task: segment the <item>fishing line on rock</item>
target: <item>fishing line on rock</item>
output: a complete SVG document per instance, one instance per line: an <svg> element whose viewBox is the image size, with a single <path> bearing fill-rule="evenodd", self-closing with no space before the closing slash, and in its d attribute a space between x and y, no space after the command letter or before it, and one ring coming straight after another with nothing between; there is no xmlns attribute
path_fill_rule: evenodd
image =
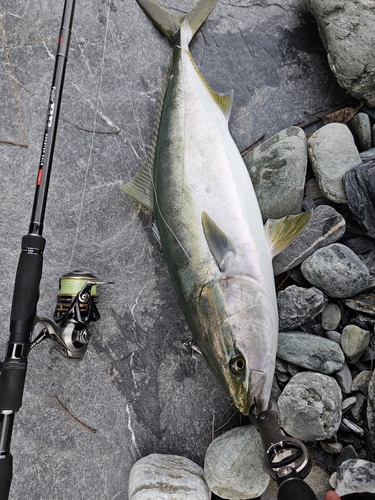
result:
<svg viewBox="0 0 375 500"><path fill-rule="evenodd" d="M76 230L73 242L69 265L69 269L72 269L72 263L79 232L81 220L83 212L89 170L91 165L91 161L94 144L95 137L96 133L97 121L101 96L101 90L103 77L104 67L104 61L106 50L108 31L109 20L110 6L110 0L108 0L107 5L107 10L105 30L102 57L100 71L98 91L96 104L95 108L93 128L91 136L91 141L83 186L80 206Z"/></svg>
<svg viewBox="0 0 375 500"><path fill-rule="evenodd" d="M154 201L159 210L160 215L169 230L182 250L190 262L192 259L175 233L170 225L165 218L163 213L161 212L154 183L153 172L148 168L149 175L154 192ZM134 107L132 98L131 97L128 85L125 83L125 86L128 97L138 133L140 141L140 145L143 152L146 157L146 162L148 162L148 155L151 153L147 153L146 149L147 149L142 135L137 114ZM119 64L119 69L123 76L123 82L127 81L127 79L122 66L120 63L120 52L117 46L116 39L113 35L111 28L109 27L113 44L117 57ZM161 96L159 95L156 106L156 120L158 120L159 107L161 106L160 99L161 101ZM134 153L138 160L141 160L135 148L130 141L127 137L127 139ZM152 133L154 135L154 129ZM163 85L165 85L165 81Z"/></svg>

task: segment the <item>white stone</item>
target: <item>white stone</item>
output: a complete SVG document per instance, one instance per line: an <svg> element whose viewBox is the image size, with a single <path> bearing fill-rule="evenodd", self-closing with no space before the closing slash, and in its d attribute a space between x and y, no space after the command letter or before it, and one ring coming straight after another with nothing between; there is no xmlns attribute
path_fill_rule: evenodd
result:
<svg viewBox="0 0 375 500"><path fill-rule="evenodd" d="M337 480L336 493L341 496L352 493L370 492L375 493L375 464L366 460L358 459L349 459L339 466L337 473Z"/></svg>
<svg viewBox="0 0 375 500"><path fill-rule="evenodd" d="M331 123L320 128L311 136L308 142L308 153L316 179L323 194L329 199L337 203L346 203L346 198L342 178L345 173L353 167L357 166L362 163L358 150L355 144L353 136L348 128L345 124L337 123Z"/></svg>
<svg viewBox="0 0 375 500"><path fill-rule="evenodd" d="M130 472L129 481L129 500L209 500L211 497L211 493L203 478L203 469L187 458L181 456L157 454L151 454L141 459L134 464Z"/></svg>
<svg viewBox="0 0 375 500"><path fill-rule="evenodd" d="M260 436L254 425L248 425L233 429L220 436L211 443L206 454L204 468L206 481L211 491L220 497L231 500L241 500L259 497L267 488L270 478L264 463L264 451Z"/></svg>
<svg viewBox="0 0 375 500"><path fill-rule="evenodd" d="M330 376L314 372L301 372L294 376L286 386L278 401L281 422L285 431L292 436L303 441L311 441L328 439L335 435L340 425L341 417L342 394L337 382Z"/></svg>

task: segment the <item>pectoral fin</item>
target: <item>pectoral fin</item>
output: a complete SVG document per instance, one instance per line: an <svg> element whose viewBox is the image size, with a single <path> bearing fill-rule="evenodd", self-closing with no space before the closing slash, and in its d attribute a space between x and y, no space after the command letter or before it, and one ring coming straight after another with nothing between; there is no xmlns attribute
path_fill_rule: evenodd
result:
<svg viewBox="0 0 375 500"><path fill-rule="evenodd" d="M309 221L311 216L311 211L310 211L297 215L293 215L287 216L281 219L269 219L264 226L266 238L267 238L273 258L275 256L287 247L301 232Z"/></svg>
<svg viewBox="0 0 375 500"><path fill-rule="evenodd" d="M202 217L201 217L204 234L208 245L221 271L225 271L225 263L230 257L235 255L235 248L231 240L211 218L206 212L202 212Z"/></svg>

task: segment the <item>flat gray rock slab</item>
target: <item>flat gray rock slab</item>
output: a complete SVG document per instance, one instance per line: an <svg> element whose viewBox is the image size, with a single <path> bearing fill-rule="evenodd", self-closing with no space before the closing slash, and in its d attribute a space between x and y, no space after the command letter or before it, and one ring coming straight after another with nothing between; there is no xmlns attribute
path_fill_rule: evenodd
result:
<svg viewBox="0 0 375 500"><path fill-rule="evenodd" d="M200 355L183 346L190 336L169 277L166 264L151 231L151 216L122 194L119 186L131 179L145 159L151 139L157 101L171 51L170 44L151 23L134 0L77 1L44 230L46 245L38 314L52 317L60 276L73 269L89 269L101 279L115 281L115 285L101 286L99 304L101 320L91 327L92 339L85 358L77 364L61 357L47 340L31 353L22 409L16 416L12 444L14 471L11 500L31 500L128 499L128 480L131 467L140 458L155 452L182 455L201 465L211 440L211 427L214 414L218 422L230 402ZM235 91L230 127L240 151L264 135L264 140L288 127L306 122L323 106L336 106L344 94L330 71L316 27L301 0L286 0L281 6L269 1L251 5L247 2L218 2L191 45L194 60L213 89L219 92ZM2 230L0 270L1 308L0 358L4 358L15 274L22 236L28 231L60 24L64 2L2 0L1 5L0 139ZM194 0L164 0L163 5L183 12L194 5ZM55 395L78 420L97 430L95 434L72 419L58 404Z"/></svg>

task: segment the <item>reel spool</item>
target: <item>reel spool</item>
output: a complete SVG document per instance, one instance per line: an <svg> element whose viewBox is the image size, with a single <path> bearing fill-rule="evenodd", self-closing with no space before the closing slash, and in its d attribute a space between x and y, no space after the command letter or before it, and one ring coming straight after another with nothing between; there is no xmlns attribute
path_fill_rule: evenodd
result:
<svg viewBox="0 0 375 500"><path fill-rule="evenodd" d="M99 282L98 278L90 272L78 270L63 275L59 280L59 293L57 296L57 302L53 317L57 324L63 324L67 321L72 320L82 323L94 322L100 319L100 315L96 306L98 299L97 283L102 284L104 282Z"/></svg>
<svg viewBox="0 0 375 500"><path fill-rule="evenodd" d="M91 322L95 322L100 319L100 315L96 305L98 301L98 293L97 286L103 284L108 284L113 282L107 282L99 281L97 277L90 272L79 270L75 270L60 277L59 282L59 292L56 305L53 316L54 322L46 318L37 318L37 322L43 324L44 328L31 344L30 350L46 338L51 338L54 342L59 351L69 358L77 359L81 359L84 355L87 349L90 338L90 334L87 328L87 324Z"/></svg>

